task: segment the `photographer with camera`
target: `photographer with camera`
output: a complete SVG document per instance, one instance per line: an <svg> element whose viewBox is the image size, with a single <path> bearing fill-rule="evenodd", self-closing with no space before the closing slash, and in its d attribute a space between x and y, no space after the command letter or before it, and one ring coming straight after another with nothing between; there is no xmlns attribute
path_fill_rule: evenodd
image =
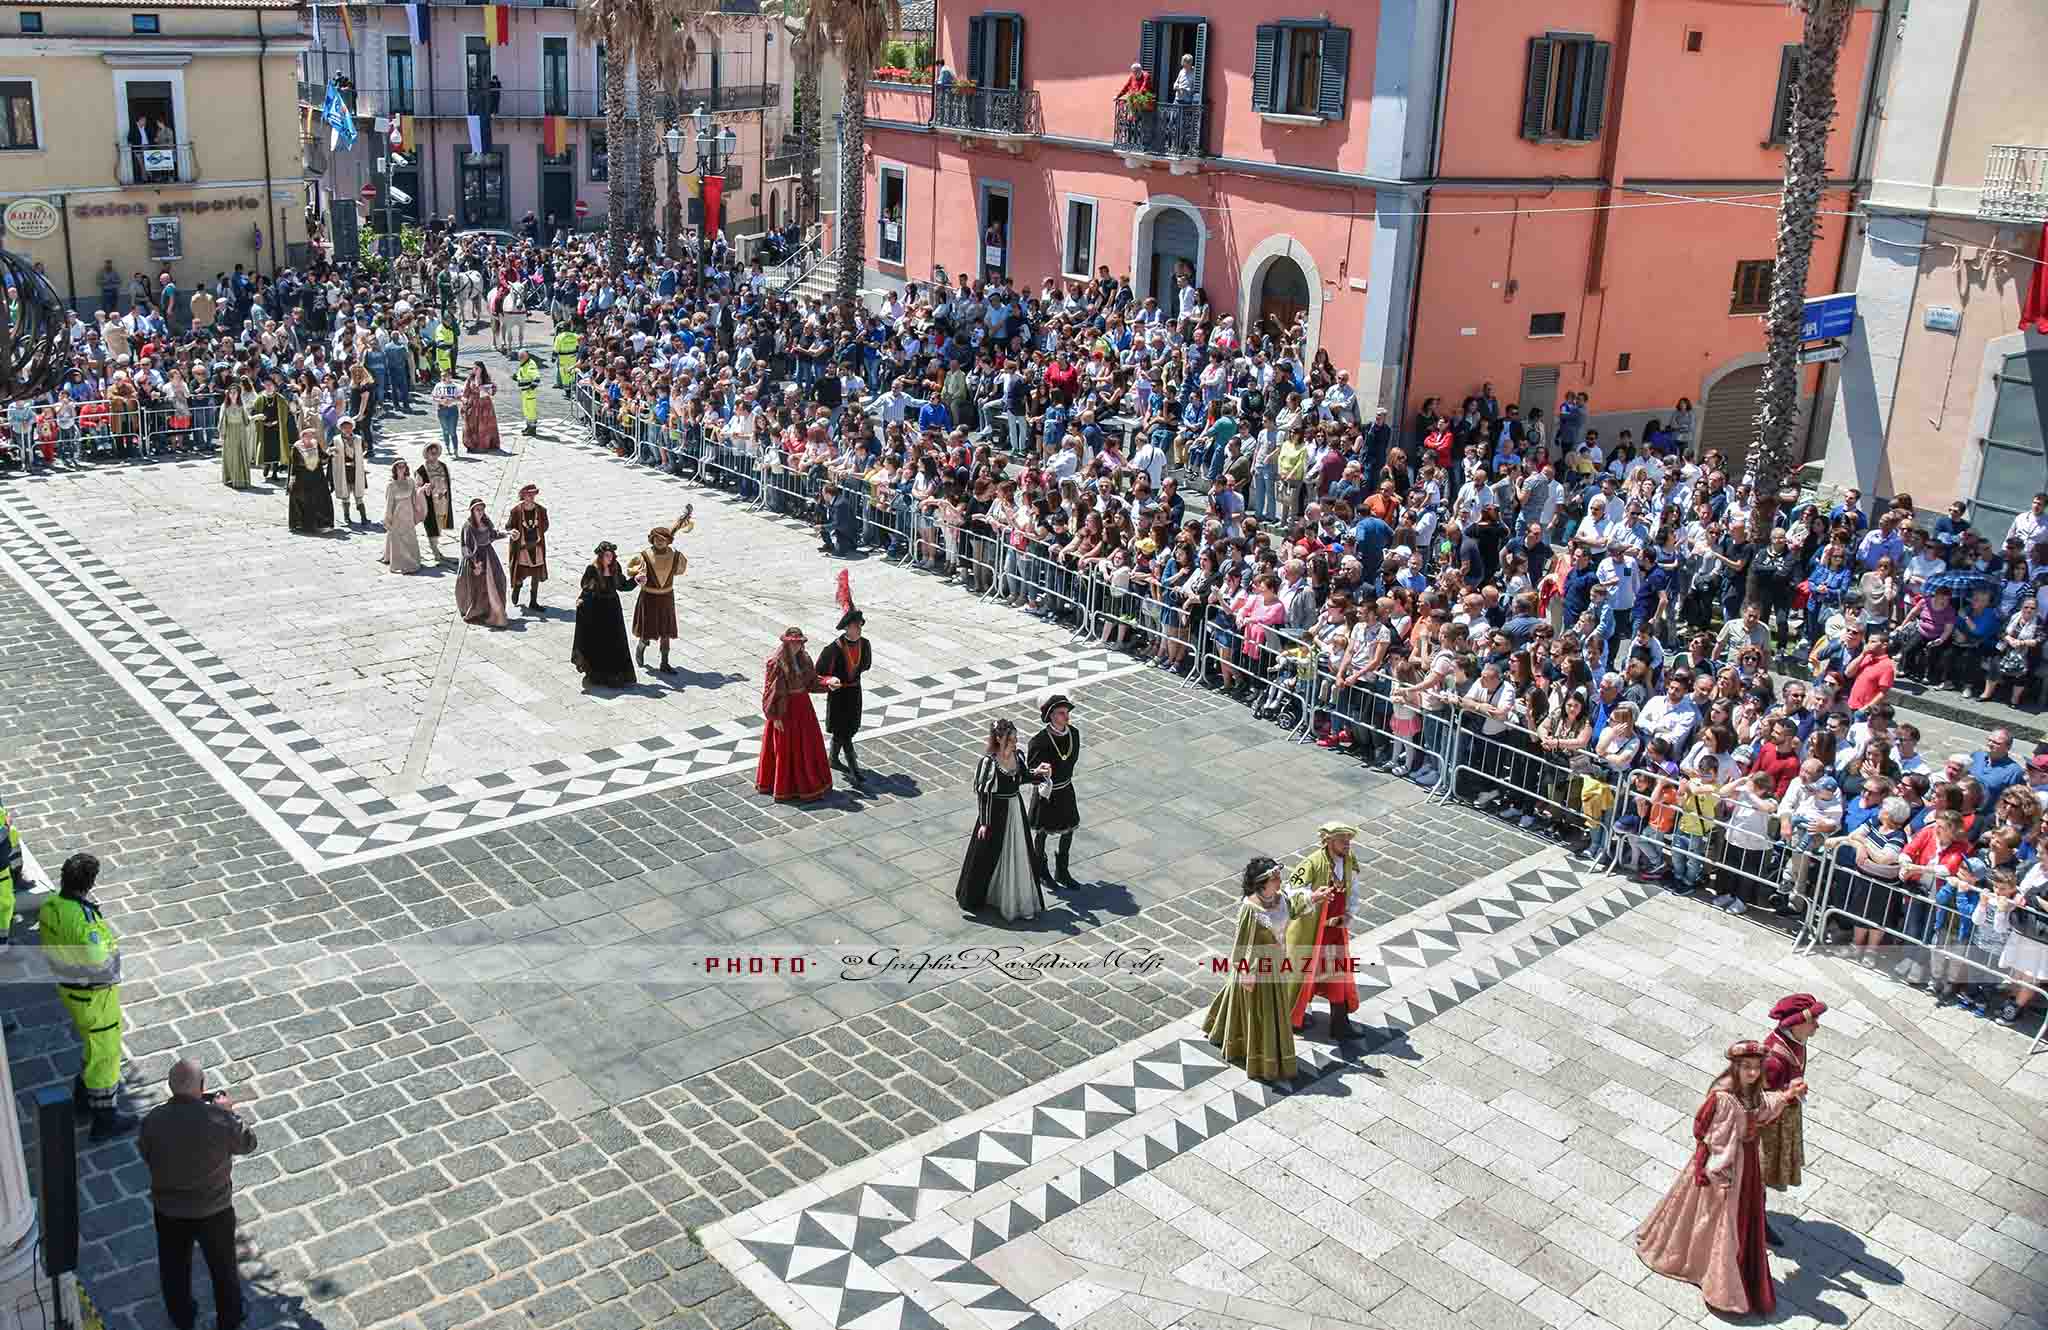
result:
<svg viewBox="0 0 2048 1330"><path fill-rule="evenodd" d="M167 1079L172 1098L149 1113L142 1123L138 1145L150 1173L163 1298L172 1324L180 1330L193 1330L198 1315L191 1287L191 1247L196 1240L204 1256L213 1288L216 1323L220 1330L235 1330L244 1320L235 1242L236 1218L230 1199L233 1157L256 1150L257 1136L235 1111L235 1104L225 1091L205 1092L203 1071L195 1060L183 1059L174 1064Z"/></svg>

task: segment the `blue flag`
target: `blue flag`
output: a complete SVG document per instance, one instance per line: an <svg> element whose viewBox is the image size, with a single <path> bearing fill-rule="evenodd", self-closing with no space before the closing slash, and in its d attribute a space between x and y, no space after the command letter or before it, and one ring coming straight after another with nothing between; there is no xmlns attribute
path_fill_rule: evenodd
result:
<svg viewBox="0 0 2048 1330"><path fill-rule="evenodd" d="M330 148L353 148L358 138L353 117L336 86L330 84L327 89L323 110L323 118L332 130L330 141Z"/></svg>

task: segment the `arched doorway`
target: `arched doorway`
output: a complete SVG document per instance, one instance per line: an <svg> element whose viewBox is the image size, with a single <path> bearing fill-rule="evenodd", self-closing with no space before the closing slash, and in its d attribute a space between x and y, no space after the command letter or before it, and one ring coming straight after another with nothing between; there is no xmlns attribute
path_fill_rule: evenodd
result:
<svg viewBox="0 0 2048 1330"><path fill-rule="evenodd" d="M1724 468L1732 482L1740 478L1754 442L1754 422L1764 371L1762 363L1735 368L1712 384L1704 402L1704 415L1698 435L1698 455L1703 456L1710 450L1718 450L1722 454Z"/></svg>
<svg viewBox="0 0 2048 1330"><path fill-rule="evenodd" d="M1208 231L1195 207L1185 200L1170 196L1153 196L1134 213L1131 269L1140 297L1155 296L1162 311L1171 316L1176 310L1175 273L1185 271L1196 285L1203 281ZM1227 304L1210 291L1212 305Z"/></svg>
<svg viewBox="0 0 2048 1330"><path fill-rule="evenodd" d="M1161 212L1154 221L1150 265L1150 289L1170 316L1175 313L1178 287L1177 274L1185 274L1193 284L1199 284L1198 268L1200 236L1194 221L1185 213L1174 208Z"/></svg>
<svg viewBox="0 0 2048 1330"><path fill-rule="evenodd" d="M1295 319L1308 313L1311 301L1311 291L1309 281L1299 264L1290 257L1284 255L1273 258L1266 266L1256 297L1253 313L1255 326L1265 326L1270 320L1283 330L1292 328Z"/></svg>

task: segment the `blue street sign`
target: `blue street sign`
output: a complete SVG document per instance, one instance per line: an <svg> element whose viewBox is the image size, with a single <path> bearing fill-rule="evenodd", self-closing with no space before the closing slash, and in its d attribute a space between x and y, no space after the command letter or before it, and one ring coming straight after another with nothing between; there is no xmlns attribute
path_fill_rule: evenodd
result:
<svg viewBox="0 0 2048 1330"><path fill-rule="evenodd" d="M1849 335L1853 328L1856 311L1856 296L1854 291L1807 299L1804 303L1804 317L1802 340L1809 342L1833 339Z"/></svg>

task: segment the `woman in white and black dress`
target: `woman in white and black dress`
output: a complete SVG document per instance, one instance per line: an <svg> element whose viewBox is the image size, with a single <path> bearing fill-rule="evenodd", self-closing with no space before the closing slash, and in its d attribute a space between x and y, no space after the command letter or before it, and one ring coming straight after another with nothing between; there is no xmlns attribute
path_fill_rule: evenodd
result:
<svg viewBox="0 0 2048 1330"><path fill-rule="evenodd" d="M985 754L978 764L974 784L978 800L977 816L956 886L956 900L963 909L974 912L991 907L1007 921L1033 918L1046 907L1038 884L1044 867L1036 863L1020 792L1037 776L1050 775L1049 767L1033 774L1019 754L1016 727L1005 718L991 725Z"/></svg>

